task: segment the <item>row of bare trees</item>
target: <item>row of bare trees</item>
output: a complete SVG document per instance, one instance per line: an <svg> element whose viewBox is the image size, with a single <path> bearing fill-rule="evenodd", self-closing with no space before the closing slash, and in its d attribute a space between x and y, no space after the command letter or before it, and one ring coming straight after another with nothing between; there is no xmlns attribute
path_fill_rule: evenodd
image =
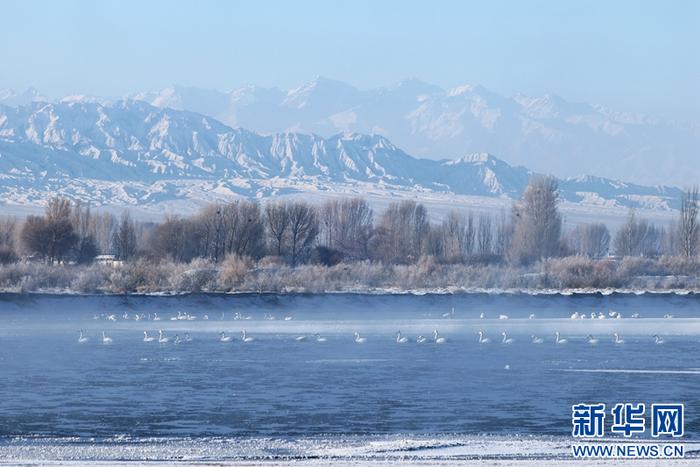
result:
<svg viewBox="0 0 700 467"><path fill-rule="evenodd" d="M427 255L446 263L489 262L508 262L514 264L529 264L551 257L577 255L598 259L612 252L621 256L655 256L670 254L689 258L698 255L698 191L696 187L684 193L678 222L669 228L659 227L631 212L627 221L613 236L603 223L581 224L565 232L558 206L558 188L555 180L546 176L533 179L509 215L504 212L496 216L450 211L440 223L432 222L426 206L413 201L394 202L377 215L365 200L358 198L329 201L319 206L300 201L269 202L263 206L253 201L243 200L207 206L194 215L186 217L169 217L160 223L136 222L125 212L119 218L109 213L93 213L89 207L60 198L50 200L43 216L29 216L23 222L9 217L0 218L0 262L10 262L22 257L39 258L49 263L70 261L88 263L101 253L114 255L123 261L138 257L163 258L182 263L203 257L217 263L230 256L258 259L264 256L273 256L293 266L310 261L330 265L343 261L372 260L392 264L410 264Z"/></svg>

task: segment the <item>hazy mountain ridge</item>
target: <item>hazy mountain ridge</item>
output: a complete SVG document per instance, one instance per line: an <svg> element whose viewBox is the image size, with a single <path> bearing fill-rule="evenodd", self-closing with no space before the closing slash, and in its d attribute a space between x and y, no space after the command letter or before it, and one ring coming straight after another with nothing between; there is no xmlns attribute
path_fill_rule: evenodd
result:
<svg viewBox="0 0 700 467"><path fill-rule="evenodd" d="M194 111L212 116L227 124L265 133L289 131L313 133L326 136L345 131L382 134L411 154L427 158L456 157L466 153L483 152L498 154L510 163L567 176L589 173L615 178L627 177L643 183L656 184L662 183L685 184L700 177L700 169L694 162L700 143L700 132L697 125L669 122L654 117L618 111L599 105L571 102L555 95L536 97L520 95L506 97L480 86L462 85L447 90L416 80L407 80L388 87L362 91L344 83L323 78L318 79L290 91L249 86L226 93L173 85L159 92L134 96L155 105Z"/></svg>
<svg viewBox="0 0 700 467"><path fill-rule="evenodd" d="M342 82L320 77L297 88L286 90L256 86L245 86L226 92L183 86L171 86L155 92L142 92L131 95L130 99L144 101L157 107L191 111L211 117L227 125L270 135L287 132L317 134L327 138L343 132L383 135L410 154L433 159L458 157L464 154L486 152L498 155L510 163L565 176L593 173L610 178L632 179L639 183L688 185L700 178L700 167L695 162L700 144L700 129L699 125L665 121L659 118L614 110L601 105L571 102L555 95L536 97L521 95L506 97L480 86L464 85L445 90L437 86L412 79L389 86L367 90L361 90ZM31 87L27 92L0 91L0 104L16 106L48 100ZM96 96L71 95L61 98L56 102L85 102L106 104L116 101Z"/></svg>
<svg viewBox="0 0 700 467"><path fill-rule="evenodd" d="M157 107L134 100L105 105L95 102L34 102L18 107L0 106L0 193L7 201L41 203L51 192L58 192L98 204L156 203L186 198L206 198L213 193L222 196L265 196L283 191L332 191L358 184L388 193L393 190L450 192L461 195L519 197L533 172L523 167L514 167L489 154L472 154L452 160L415 159L381 135L342 133L325 138L313 134L297 133L260 134L227 126L213 118L197 113ZM565 200L593 205L616 205L667 209L674 206L680 193L677 188L640 186L597 177L581 177L561 180L561 194Z"/></svg>

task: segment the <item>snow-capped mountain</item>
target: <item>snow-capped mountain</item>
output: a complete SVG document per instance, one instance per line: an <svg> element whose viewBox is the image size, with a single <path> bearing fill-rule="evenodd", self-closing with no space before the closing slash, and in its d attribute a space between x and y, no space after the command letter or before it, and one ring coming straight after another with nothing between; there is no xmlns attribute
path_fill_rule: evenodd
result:
<svg viewBox="0 0 700 467"><path fill-rule="evenodd" d="M142 101L131 100L105 105L95 102L34 102L18 107L0 106L0 197L9 202L41 203L54 192L98 204L151 204L181 199L240 196L258 197L294 191L343 191L350 187L370 187L374 192L451 193L463 195L516 198L521 194L533 173L525 168L512 166L487 153L472 154L455 159L430 160L414 158L380 135L340 133L326 138L312 134L289 132L266 135L228 126L211 117L192 112L156 107ZM649 207L667 209L675 205L680 193L677 188L647 187L600 178L583 177L561 180L561 195L567 201L592 205ZM304 90L286 96L298 106L308 105Z"/></svg>
<svg viewBox="0 0 700 467"><path fill-rule="evenodd" d="M226 124L268 134L290 131L312 133L327 137L340 132L374 133L383 135L411 154L427 158L458 157L464 153L485 152L497 154L512 164L526 165L534 170L551 172L563 176L593 173L612 178L629 178L641 183L656 184L669 183L681 185L695 183L700 177L697 155L700 148L700 126L669 122L651 117L614 111L601 106L569 102L555 95L532 97L520 95L505 97L480 86L465 85L446 90L415 80L407 80L392 86L369 90L360 90L344 83L319 77L306 85L287 91L249 86L226 93L176 86L154 93L134 96L156 106L195 111L215 118Z"/></svg>

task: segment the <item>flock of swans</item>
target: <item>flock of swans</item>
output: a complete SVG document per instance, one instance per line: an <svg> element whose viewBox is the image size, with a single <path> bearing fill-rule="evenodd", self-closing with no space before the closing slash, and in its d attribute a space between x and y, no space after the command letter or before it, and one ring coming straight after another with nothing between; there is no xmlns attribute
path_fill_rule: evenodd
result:
<svg viewBox="0 0 700 467"><path fill-rule="evenodd" d="M143 342L148 343L157 342L161 344L191 342L192 338L188 331L181 337L177 334L171 338L162 330L158 330L158 337L148 334L148 330L143 332ZM320 343L328 342L327 338L317 333L312 335L298 335L293 339L298 342L314 341ZM438 330L434 329L431 341L436 344L447 344L447 339L439 334ZM516 341L506 331L502 331L500 343L508 346ZM397 344L406 344L412 341L398 330L394 339ZM491 338L487 337L484 332L479 330L477 343L482 344L492 344ZM554 335L554 344L559 345L567 344L570 340L565 338L557 331ZM222 343L230 343L235 339L223 331L219 333L218 341ZM245 343L253 342L255 338L249 335L246 330L242 330L240 342ZM594 346L601 341L589 333L583 340L587 343ZM616 331L612 336L612 344L620 345L626 342ZM107 345L113 343L113 339L102 330L100 342ZM90 338L84 334L84 330L79 330L78 344L83 344L89 342ZM363 344L367 342L366 337L361 336L358 332L354 332L354 343ZM532 334L530 340L532 344L543 344L546 339ZM431 340L420 334L414 341L419 344L425 343ZM656 345L665 343L664 338L656 334L652 336Z"/></svg>
<svg viewBox="0 0 700 467"><path fill-rule="evenodd" d="M163 344L189 342L193 340L187 331L182 337L177 334L172 337L166 336L164 330L158 330L158 338L148 334L148 330L143 332L143 341L147 343L156 342ZM430 342L437 344L444 344L448 341L435 329L432 334L432 339L423 335L419 335L414 339L410 339L398 331L394 339L397 344L405 344L413 341L419 344ZM616 311L610 310L607 314L593 311L590 314L575 312L569 317L574 320L597 319L622 319L622 314ZM126 312L121 315L121 319L139 321L145 320L158 321L163 319L156 313L140 314L136 313L130 314ZM166 319L172 321L193 321L199 319L197 315L179 311ZM298 342L313 341L323 343L329 339L318 334L298 335L293 339ZM501 334L500 343L507 345L515 343L515 339L504 330ZM118 318L116 314L105 313L101 315L94 315L94 319L104 319L108 321L116 322ZM553 343L557 345L567 344L570 340L564 337L557 331L554 335ZM479 331L477 343L482 344L489 344L493 341L485 335L483 331ZM242 330L240 340L243 344L255 341L253 337L247 334L247 330ZM592 346L598 344L600 340L589 333L583 340ZM233 320L251 320L251 316L236 311L233 315ZM218 340L223 343L233 342L234 338L220 331ZM612 343L616 345L620 345L626 342L616 331L613 336ZM545 344L545 339L535 335L530 335L531 344ZM109 344L113 343L113 339L102 331L100 343ZM354 337L354 343L361 344L368 342L366 338L355 332ZM81 329L77 343L85 343L90 340ZM442 318L453 319L456 315L453 307L450 312L441 314ZM664 340L660 335L653 335L655 344L663 344ZM505 314L497 314L497 320L509 320L509 316ZM263 320L276 320L275 315L265 314ZM628 317L635 319L640 317L639 313L633 313ZM283 321L290 321L294 318L290 315L285 315ZM479 314L479 319L487 319L486 313ZM528 316L529 321L537 318L533 313ZM672 314L665 314L664 319L674 318ZM223 311L220 316L222 321L226 319L226 315ZM209 316L204 314L201 320L209 320Z"/></svg>

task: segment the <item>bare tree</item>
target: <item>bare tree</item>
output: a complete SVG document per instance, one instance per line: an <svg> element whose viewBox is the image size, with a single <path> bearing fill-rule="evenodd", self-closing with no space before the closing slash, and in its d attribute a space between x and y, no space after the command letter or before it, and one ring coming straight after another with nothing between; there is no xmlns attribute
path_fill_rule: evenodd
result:
<svg viewBox="0 0 700 467"><path fill-rule="evenodd" d="M572 251L579 255L586 256L593 259L598 259L607 255L609 250L611 237L608 228L602 223L596 223L592 224L585 224L579 225L572 229L567 236L568 244Z"/></svg>
<svg viewBox="0 0 700 467"><path fill-rule="evenodd" d="M513 239L510 250L510 259L515 262L525 264L545 258L559 255L561 251L561 236L562 220L557 208L558 198L558 188L557 181L552 177L539 176L532 179L526 189L521 199L513 208Z"/></svg>
<svg viewBox="0 0 700 467"><path fill-rule="evenodd" d="M45 217L30 216L23 227L21 235L22 241L26 249L44 258L52 265L56 261L60 262L71 250L78 240L71 223L71 202L64 198L53 198L48 202Z"/></svg>
<svg viewBox="0 0 700 467"><path fill-rule="evenodd" d="M319 228L318 219L315 209L310 205L303 202L294 202L287 206L289 225L290 259L293 266L297 265L300 259L306 254L318 235Z"/></svg>
<svg viewBox="0 0 700 467"><path fill-rule="evenodd" d="M614 241L615 252L619 255L624 256L641 256L652 257L661 254L663 238L666 234L663 229L658 228L644 219L638 219L633 209L631 210L627 221L618 231L615 236Z"/></svg>
<svg viewBox="0 0 700 467"><path fill-rule="evenodd" d="M424 206L413 201L403 201L398 203L392 203L380 217L377 240L377 254L387 262L400 263L414 263L426 250L426 244L430 227L427 217L427 212Z"/></svg>
<svg viewBox="0 0 700 467"><path fill-rule="evenodd" d="M681 252L685 258L691 258L697 254L698 242L698 212L699 208L698 195L698 187L697 185L684 192L681 202L680 217L678 228L679 232Z"/></svg>
<svg viewBox="0 0 700 467"><path fill-rule="evenodd" d="M17 258L17 254L15 241L18 225L17 219L13 217L0 217L0 264L6 264L15 261Z"/></svg>
<svg viewBox="0 0 700 467"><path fill-rule="evenodd" d="M123 211L119 225L113 236L113 250L117 258L125 261L130 259L135 255L137 247L136 238L136 231L134 223L131 219L128 211Z"/></svg>
<svg viewBox="0 0 700 467"><path fill-rule="evenodd" d="M290 222L288 209L286 205L281 203L268 203L265 207L265 221L266 229L274 250L277 256L283 256L283 249L285 237Z"/></svg>
<svg viewBox="0 0 700 467"><path fill-rule="evenodd" d="M492 230L492 221L490 216L483 214L479 216L479 224L477 234L477 253L481 256L491 255L492 251L492 243L493 239Z"/></svg>

